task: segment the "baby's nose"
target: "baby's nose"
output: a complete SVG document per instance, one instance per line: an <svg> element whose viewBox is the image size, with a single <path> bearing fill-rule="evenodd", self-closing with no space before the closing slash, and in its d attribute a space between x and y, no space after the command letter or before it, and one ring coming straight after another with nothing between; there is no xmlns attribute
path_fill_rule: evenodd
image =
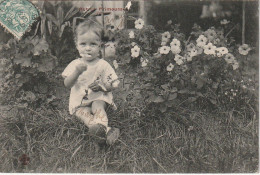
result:
<svg viewBox="0 0 260 175"><path fill-rule="evenodd" d="M92 49L91 48L89 45L86 45L85 49L88 50Z"/></svg>

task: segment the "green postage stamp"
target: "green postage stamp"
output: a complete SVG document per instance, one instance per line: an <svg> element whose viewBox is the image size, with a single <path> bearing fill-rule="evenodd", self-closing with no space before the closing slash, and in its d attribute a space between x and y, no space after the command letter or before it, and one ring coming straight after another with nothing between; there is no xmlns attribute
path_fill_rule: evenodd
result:
<svg viewBox="0 0 260 175"><path fill-rule="evenodd" d="M11 33L17 38L20 39L39 15L39 12L37 8L30 2L26 0L0 0L0 22L3 27Z"/></svg>

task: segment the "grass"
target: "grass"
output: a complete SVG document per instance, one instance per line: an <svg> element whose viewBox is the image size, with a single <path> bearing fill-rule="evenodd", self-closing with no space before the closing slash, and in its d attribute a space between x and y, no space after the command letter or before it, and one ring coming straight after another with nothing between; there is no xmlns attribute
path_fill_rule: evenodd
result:
<svg viewBox="0 0 260 175"><path fill-rule="evenodd" d="M180 107L173 113L158 117L148 116L131 109L127 111L119 110L115 112L111 112L110 124L119 127L121 131L120 137L116 144L102 151L95 156L94 145L88 134L87 129L83 124L74 117L69 115L66 110L52 110L47 108L43 111L35 111L24 108L13 108L6 111L2 112L0 142L1 149L0 172L20 172L63 173L67 172L74 173L177 173L250 173L258 171L258 116L250 118L242 112L229 113L224 111L216 111L213 113L201 112ZM19 160L22 154L26 154L30 159L29 164L24 166ZM244 111L253 115L253 111Z"/></svg>

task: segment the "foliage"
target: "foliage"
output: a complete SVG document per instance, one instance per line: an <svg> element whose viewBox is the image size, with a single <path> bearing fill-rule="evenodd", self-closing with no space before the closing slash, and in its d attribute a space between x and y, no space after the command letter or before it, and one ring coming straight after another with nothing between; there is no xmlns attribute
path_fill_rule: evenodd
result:
<svg viewBox="0 0 260 175"><path fill-rule="evenodd" d="M233 39L228 38L223 28L212 28L202 32L201 27L195 24L192 33L187 37L180 32L179 25L168 23L169 31L163 32L156 31L153 26L148 26L138 27L138 30L126 31L128 30L120 31L116 34L117 38L117 54L116 61L119 66L119 71L124 79L124 86L120 91L125 91L127 95L122 98L126 101L125 97L131 93L133 94L130 104L142 103L154 105L163 113L182 103L195 104L206 107L223 106L230 108L239 108L248 103L254 104L256 102L249 96L255 96L257 87L251 83L250 92L240 83L248 79L244 76L240 77L247 60L249 52L251 49L248 45L239 47L235 44ZM132 82L132 89L128 87ZM244 50L240 49L244 46ZM249 100L244 99L249 97Z"/></svg>

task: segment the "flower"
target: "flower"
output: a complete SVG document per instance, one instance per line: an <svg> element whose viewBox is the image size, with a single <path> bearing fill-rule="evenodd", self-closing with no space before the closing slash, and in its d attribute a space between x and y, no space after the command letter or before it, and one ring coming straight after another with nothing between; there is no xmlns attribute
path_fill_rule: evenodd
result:
<svg viewBox="0 0 260 175"><path fill-rule="evenodd" d="M181 56L177 54L177 56L176 54L174 59L178 65L180 65L184 63L183 60L184 58Z"/></svg>
<svg viewBox="0 0 260 175"><path fill-rule="evenodd" d="M240 54L243 55L247 55L248 53L251 49L248 44L244 44L240 46L239 49L238 49Z"/></svg>
<svg viewBox="0 0 260 175"><path fill-rule="evenodd" d="M200 35L198 39L196 40L197 46L202 47L203 47L207 44L205 43L209 40L203 35Z"/></svg>
<svg viewBox="0 0 260 175"><path fill-rule="evenodd" d="M168 25L172 24L172 20L168 20L167 23Z"/></svg>
<svg viewBox="0 0 260 175"><path fill-rule="evenodd" d="M129 34L129 38L133 39L134 38L135 38L134 32L132 31L130 31Z"/></svg>
<svg viewBox="0 0 260 175"><path fill-rule="evenodd" d="M192 55L191 57L190 53L189 53L185 55L185 57L188 62L192 61Z"/></svg>
<svg viewBox="0 0 260 175"><path fill-rule="evenodd" d="M162 39L168 39L166 40L170 39L171 35L168 31L163 33L162 34Z"/></svg>
<svg viewBox="0 0 260 175"><path fill-rule="evenodd" d="M216 30L210 29L208 29L208 30L204 32L208 40L210 41L214 40L217 35L215 31Z"/></svg>
<svg viewBox="0 0 260 175"><path fill-rule="evenodd" d="M218 57L222 57L224 55L228 53L228 49L225 47L220 47L216 49L216 53Z"/></svg>
<svg viewBox="0 0 260 175"><path fill-rule="evenodd" d="M139 19L135 21L135 28L138 29L142 29L144 25L144 21L140 18Z"/></svg>
<svg viewBox="0 0 260 175"><path fill-rule="evenodd" d="M134 57L138 57L139 56L140 48L136 45L135 44L134 48L131 49L131 56Z"/></svg>
<svg viewBox="0 0 260 175"><path fill-rule="evenodd" d="M114 59L113 64L116 70L118 68L118 64L116 60L115 61Z"/></svg>
<svg viewBox="0 0 260 175"><path fill-rule="evenodd" d="M160 53L161 54L168 54L171 48L168 46L164 46L160 47L160 51L159 49Z"/></svg>
<svg viewBox="0 0 260 175"><path fill-rule="evenodd" d="M105 51L106 57L114 57L115 55L116 50L115 43L113 42L107 42L105 45Z"/></svg>
<svg viewBox="0 0 260 175"><path fill-rule="evenodd" d="M178 46L171 46L171 50L173 54L179 54L181 51L180 47Z"/></svg>
<svg viewBox="0 0 260 175"><path fill-rule="evenodd" d="M162 41L161 44L163 46L165 46L167 43L167 41Z"/></svg>
<svg viewBox="0 0 260 175"><path fill-rule="evenodd" d="M227 63L230 64L231 64L235 62L235 58L231 53L227 53L229 54L226 54L225 58L224 58Z"/></svg>
<svg viewBox="0 0 260 175"><path fill-rule="evenodd" d="M195 48L190 51L190 56L192 57L197 55L198 52Z"/></svg>
<svg viewBox="0 0 260 175"><path fill-rule="evenodd" d="M141 57L141 65L142 67L146 67L148 63L148 59L143 59L145 58Z"/></svg>
<svg viewBox="0 0 260 175"><path fill-rule="evenodd" d="M176 46L180 47L180 41L178 39L174 38L170 44L172 46L178 47Z"/></svg>
<svg viewBox="0 0 260 175"><path fill-rule="evenodd" d="M187 51L190 51L195 48L195 45L192 43L188 44L186 47Z"/></svg>
<svg viewBox="0 0 260 175"><path fill-rule="evenodd" d="M133 43L132 41L131 46L135 47L133 46L138 45L134 42Z"/></svg>
<svg viewBox="0 0 260 175"><path fill-rule="evenodd" d="M208 55L210 54L214 55L215 54L216 46L215 47L212 43L208 43L208 44L204 46L204 53Z"/></svg>
<svg viewBox="0 0 260 175"><path fill-rule="evenodd" d="M232 65L233 69L234 70L238 69L239 65L237 61L235 60Z"/></svg>
<svg viewBox="0 0 260 175"><path fill-rule="evenodd" d="M221 26L222 25L225 25L229 23L231 21L226 20L228 19L224 19L220 21Z"/></svg>
<svg viewBox="0 0 260 175"><path fill-rule="evenodd" d="M174 66L171 62L167 67L166 70L169 72L173 70Z"/></svg>

